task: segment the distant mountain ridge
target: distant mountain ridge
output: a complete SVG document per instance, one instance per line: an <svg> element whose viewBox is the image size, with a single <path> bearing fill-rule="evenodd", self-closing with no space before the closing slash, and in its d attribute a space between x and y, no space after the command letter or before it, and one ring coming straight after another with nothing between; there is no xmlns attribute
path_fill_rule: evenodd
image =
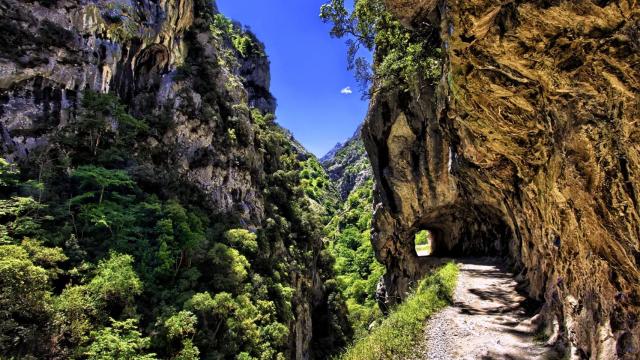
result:
<svg viewBox="0 0 640 360"><path fill-rule="evenodd" d="M351 138L343 143L339 143L319 160L326 170L330 178L335 184L339 192L342 199L346 199L353 190L372 178L372 172L370 163L365 150L361 135L362 126L360 125Z"/></svg>

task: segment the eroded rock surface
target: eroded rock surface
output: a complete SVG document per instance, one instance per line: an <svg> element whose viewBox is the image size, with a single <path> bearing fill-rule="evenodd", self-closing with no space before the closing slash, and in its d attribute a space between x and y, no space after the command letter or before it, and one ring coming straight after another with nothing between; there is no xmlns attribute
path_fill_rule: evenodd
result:
<svg viewBox="0 0 640 360"><path fill-rule="evenodd" d="M637 359L640 355L640 223L638 202L640 133L636 124L640 116L640 10L636 1L449 1L387 0L387 4L406 25L414 28L431 23L439 28L440 44L424 44L443 47L443 74L437 85L424 82L418 91L377 93L364 128L364 138L378 184L373 240L378 258L389 269L385 278L390 303L402 297L410 285L428 269L413 252L413 236L417 230L428 229L434 234L434 255L508 255L531 297L546 301L541 313L548 324L547 332L568 344L572 358Z"/></svg>
<svg viewBox="0 0 640 360"><path fill-rule="evenodd" d="M5 159L17 163L38 161L39 150L55 147L54 134L74 119L82 109L82 94L87 91L115 94L125 104L132 115L146 121L151 127L149 138L130 149L137 162L124 165L138 181L154 189L178 189L216 214L233 214L245 228L252 230L259 229L267 218L264 193L267 157L273 162L280 155L261 152L250 107L264 114L275 112L276 101L269 91L270 81L269 62L263 45L251 33L236 29L251 39L250 49L236 49L227 35L217 37L209 26L217 11L214 2L197 0L107 0L85 1L51 0L44 1L0 0L0 151ZM312 314L322 318L323 286L315 258L291 277L293 317L289 322L288 357L299 359L311 357ZM274 256L286 257L288 249L281 243L272 246L283 250ZM306 239L310 248L321 248L321 240ZM292 140L292 146L306 157L306 151Z"/></svg>
<svg viewBox="0 0 640 360"><path fill-rule="evenodd" d="M275 101L269 92L269 62L264 53L240 59L237 66L219 66L224 57L225 45L213 37L201 18L192 0L154 2L100 1L83 4L74 1L32 2L1 0L0 4L3 42L0 60L0 88L2 92L0 122L4 139L3 145L7 159L23 158L32 150L47 141L50 132L67 121L77 111L79 95L83 91L114 92L130 106L135 116L171 122L171 130L164 132L159 125L156 136L149 139L151 154L168 158L156 164L167 169L165 174L154 174L149 180L163 182L162 177L175 170L185 179L208 195L211 207L221 211L242 210L247 223L257 225L263 217L262 195L256 189L262 161L254 150L249 112L230 106L244 102L268 112L274 112ZM226 147L221 140L227 136L230 122L235 128L246 129L240 142ZM198 57L198 64L195 68L189 64Z"/></svg>

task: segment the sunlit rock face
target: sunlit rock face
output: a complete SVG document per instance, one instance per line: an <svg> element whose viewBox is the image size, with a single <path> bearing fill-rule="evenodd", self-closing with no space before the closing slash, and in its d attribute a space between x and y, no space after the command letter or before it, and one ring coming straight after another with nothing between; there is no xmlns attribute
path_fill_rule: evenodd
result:
<svg viewBox="0 0 640 360"><path fill-rule="evenodd" d="M212 35L210 19L217 11L214 2L201 0L105 0L83 1L59 0L0 0L0 154L10 162L35 162L39 150L56 146L51 140L57 130L75 119L81 108L83 91L117 94L132 115L146 121L152 129L148 138L130 150L138 162L127 164L127 171L146 186L169 192L178 188L213 213L237 215L241 224L250 229L259 228L265 219L264 180L266 176L265 155L260 151L249 107L259 109L264 113L275 112L276 102L270 92L270 65L262 44L249 33L259 50L243 57L226 41ZM290 323L290 358L305 359L311 357L312 313L322 303L323 289L314 258L303 271L292 275L294 318ZM229 135L230 129L236 130L231 141Z"/></svg>
<svg viewBox="0 0 640 360"><path fill-rule="evenodd" d="M269 92L269 62L264 53L237 60L237 66L221 66L223 53L228 46L212 36L203 16L210 16L216 5L190 0L168 1L100 1L82 2L61 0L37 1L0 0L0 29L2 40L0 52L0 124L2 128L3 152L8 159L24 159L30 152L46 142L52 131L60 125L64 125L77 111L82 92L86 90L116 94L129 106L132 113L157 127L147 145L153 158L157 160L152 167L142 163L138 172L160 187L175 174L206 194L209 206L217 211L241 213L244 221L250 225L258 225L264 216L262 194L257 188L262 166L261 156L254 149L254 135L249 113L235 106L242 103L270 112L275 111L275 101ZM243 139L233 146L223 145L230 124L245 130ZM158 123L171 123L166 132Z"/></svg>
<svg viewBox="0 0 640 360"><path fill-rule="evenodd" d="M423 84L419 93L379 93L374 98L363 133L378 185L373 242L378 257L387 267L388 302L401 298L410 285L428 269L413 251L413 236L417 230L428 229L434 234L434 255L507 255L530 295L545 302L542 313L553 335L551 339L568 345L572 358L633 359L640 357L640 224L638 203L640 132L640 9L635 1L520 1L501 4L488 0L452 1L386 0L388 7L410 28L429 22L440 27L440 44L443 51L443 73L438 85Z"/></svg>

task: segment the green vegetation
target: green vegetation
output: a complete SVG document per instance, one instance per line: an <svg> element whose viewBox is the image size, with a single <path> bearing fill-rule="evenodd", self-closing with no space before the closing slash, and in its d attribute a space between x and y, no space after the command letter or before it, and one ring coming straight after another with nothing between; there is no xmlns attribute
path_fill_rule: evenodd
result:
<svg viewBox="0 0 640 360"><path fill-rule="evenodd" d="M321 252L323 215L313 207L329 192L326 176L312 160L302 160L284 131L275 124L273 115L251 111L257 150L265 155L264 174L259 185L265 199L267 217L257 232L244 228L235 213L214 214L197 200L203 197L177 182L169 182L162 191L137 177L135 165L148 155L143 141L148 135L148 123L130 115L116 96L85 92L78 116L53 134L52 146L33 153L32 161L18 166L0 160L0 287L0 357L18 357L87 359L200 359L284 359L288 350L296 303L305 303L309 287L293 288L291 274L306 274L317 260L317 273L324 282L334 277L329 254ZM329 331L316 339L328 354L347 343L351 333L342 314L344 306L336 290L329 286L326 295L332 305L316 314L313 322Z"/></svg>
<svg viewBox="0 0 640 360"><path fill-rule="evenodd" d="M349 144L336 153L333 163L346 163L347 165L344 171L346 176L351 175L355 175L371 168L366 152L363 141L360 139L350 142Z"/></svg>
<svg viewBox="0 0 640 360"><path fill-rule="evenodd" d="M419 255L422 254L428 254L431 250L431 233L427 230L423 230L416 233L414 243L415 241L415 247L416 251Z"/></svg>
<svg viewBox="0 0 640 360"><path fill-rule="evenodd" d="M210 14L211 2L197 0L194 30L183 35L190 54L176 76L199 96L183 91L177 108L160 113L135 113L114 94L80 93L72 116L50 132L48 144L33 150L19 163L11 164L0 158L0 314L0 358L129 359L282 359L290 357L290 344L296 342L296 316L312 315L314 358L328 358L355 338L360 340L349 353L373 336L384 337L387 322L401 327L400 309L369 336L368 325L383 318L373 294L385 268L376 261L370 240L373 180L353 190L342 204L334 186L316 158L305 153L275 122L275 117L241 103L230 103L242 85L237 69L242 59L264 56L264 47L249 30L218 14ZM354 13L347 13L341 0L334 0L322 8L323 19L334 22L333 36L350 38L350 63L362 81L408 89L418 79L436 79L439 66L437 49L418 46L429 34L409 33L387 14L380 0L357 0ZM250 180L264 201L264 220L251 225L240 203L237 210L217 213L201 200L207 196L184 180L168 160L172 155L149 144L158 143L172 130L174 111L214 128L221 135L211 151L235 147L258 154L254 160L239 156L222 165L251 171ZM113 3L100 13L98 7L89 7L101 21L101 35L121 43L139 36L141 20L131 7ZM336 155L346 164L345 173L353 175L369 169L361 141ZM440 299L448 280L444 275L419 288L406 309L417 317L414 303ZM370 65L357 56L359 46L376 50L376 71L371 75ZM204 56L208 49L194 33L209 30L217 56ZM226 89L219 89L216 82L223 66ZM70 37L52 24L46 25L63 39ZM353 163L346 157L354 155L363 160ZM142 112L143 105L131 107Z"/></svg>
<svg viewBox="0 0 640 360"><path fill-rule="evenodd" d="M320 16L322 20L333 25L330 33L332 37L347 39L349 68L354 71L364 93L370 95L379 89L392 88L416 89L421 82L434 82L440 77L441 67L441 51L436 29L427 25L419 31L411 31L406 29L387 11L383 0L356 0L352 12L348 12L343 0L332 0L322 6ZM370 51L375 51L373 68L364 57L359 54L362 47ZM427 47L423 44L433 44Z"/></svg>
<svg viewBox="0 0 640 360"><path fill-rule="evenodd" d="M327 222L338 207L338 197L335 189L329 177L322 166L315 157L309 156L306 160L300 161L301 170L299 175L301 179L301 185L307 197L313 201L315 207L319 213L323 214L323 223Z"/></svg>
<svg viewBox="0 0 640 360"><path fill-rule="evenodd" d="M416 246L421 245L428 245L430 241L431 236L428 230L423 230L416 233L415 238L415 244Z"/></svg>
<svg viewBox="0 0 640 360"><path fill-rule="evenodd" d="M356 187L361 186L364 181L371 177L372 169L362 140L358 133L353 138L349 139L330 159L326 159L323 163L329 174L336 177L335 182L335 186L338 190L341 198L345 199Z"/></svg>
<svg viewBox="0 0 640 360"><path fill-rule="evenodd" d="M451 303L459 269L455 264L451 263L438 270L432 275L422 280L413 294L409 295L407 299L395 309L390 314L380 325L372 330L370 334L349 347L339 359L351 360L403 359L410 355L424 328L425 320L437 311Z"/></svg>
<svg viewBox="0 0 640 360"><path fill-rule="evenodd" d="M375 297L376 284L384 273L384 267L376 261L370 239L372 208L373 181L369 180L362 186L352 191L344 205L331 220L325 229L330 240L329 250L336 259L334 266L336 276L337 286L345 297L349 313L349 319L353 326L357 337L364 336L370 323L381 317L382 313L378 307Z"/></svg>
<svg viewBox="0 0 640 360"><path fill-rule="evenodd" d="M264 56L264 51L262 46L255 37L249 30L243 28L238 24L236 24L230 19L221 14L215 14L210 28L213 35L218 38L228 39L234 48L242 58L247 58L253 55L260 56Z"/></svg>
<svg viewBox="0 0 640 360"><path fill-rule="evenodd" d="M137 322L134 318L119 322L111 319L112 325L92 333L93 340L86 353L89 360L97 360L127 359L138 360L153 360L157 359L155 354L145 354L144 351L150 347L150 339L143 336L137 329Z"/></svg>
<svg viewBox="0 0 640 360"><path fill-rule="evenodd" d="M415 247L416 251L420 256L424 256L430 252L431 250L431 248L429 244L425 244L421 245L416 245Z"/></svg>

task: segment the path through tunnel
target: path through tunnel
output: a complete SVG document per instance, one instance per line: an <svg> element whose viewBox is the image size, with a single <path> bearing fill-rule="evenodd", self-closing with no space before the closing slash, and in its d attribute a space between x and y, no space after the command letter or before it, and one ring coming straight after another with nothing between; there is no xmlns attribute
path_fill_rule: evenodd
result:
<svg viewBox="0 0 640 360"><path fill-rule="evenodd" d="M377 248L378 259L388 268L384 278L387 306L405 298L422 278L432 272L434 268L453 259L478 258L493 258L495 261L509 265L513 270L518 271L521 263L516 254L519 247L518 240L504 212L494 207L483 204L451 204L430 209L419 220L409 224L395 221L392 232L381 232L373 236L373 243Z"/></svg>
<svg viewBox="0 0 640 360"><path fill-rule="evenodd" d="M414 237L414 243L417 257L428 257L431 253L432 243L432 233L428 230L421 230L416 233Z"/></svg>
<svg viewBox="0 0 640 360"><path fill-rule="evenodd" d="M420 258L430 257L434 258L491 257L507 257L515 244L515 238L511 228L500 211L490 206L455 206L434 210L409 230L408 238L412 240L411 244L415 250L413 254Z"/></svg>

